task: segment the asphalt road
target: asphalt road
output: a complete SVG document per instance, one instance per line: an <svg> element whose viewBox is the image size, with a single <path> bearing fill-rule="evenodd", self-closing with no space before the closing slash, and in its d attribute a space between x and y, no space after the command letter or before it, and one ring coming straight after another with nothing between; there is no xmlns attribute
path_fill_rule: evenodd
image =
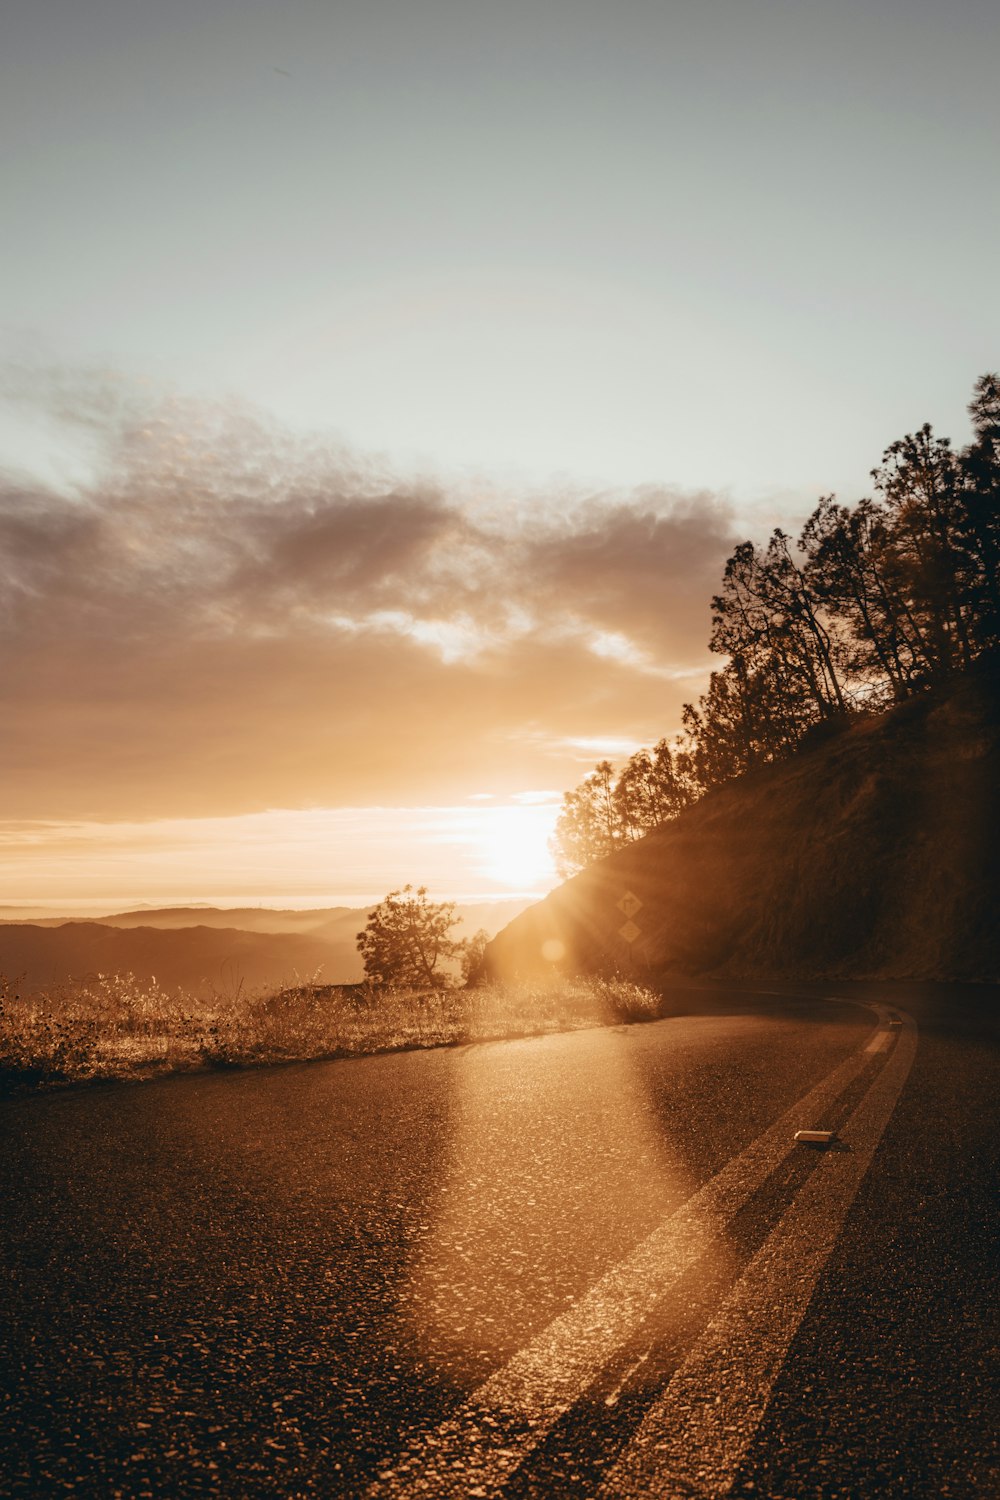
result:
<svg viewBox="0 0 1000 1500"><path fill-rule="evenodd" d="M2 1103L2 1466L4 1495L187 1496L413 1495L850 1497L991 1496L998 1493L995 1210L1000 1054L980 996L873 991L892 1010L727 994L678 998L679 1016L649 1025L498 1044L70 1092ZM797 1126L835 1128L833 1150L793 1145Z"/></svg>

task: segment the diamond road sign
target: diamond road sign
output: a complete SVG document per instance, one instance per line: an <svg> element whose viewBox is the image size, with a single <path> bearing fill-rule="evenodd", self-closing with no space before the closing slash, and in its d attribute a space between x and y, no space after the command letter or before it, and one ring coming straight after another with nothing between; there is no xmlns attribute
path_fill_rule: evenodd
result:
<svg viewBox="0 0 1000 1500"><path fill-rule="evenodd" d="M629 891L617 902L617 906L627 918L632 918L641 908L643 904L639 898L633 893Z"/></svg>
<svg viewBox="0 0 1000 1500"><path fill-rule="evenodd" d="M620 936L628 943L633 943L641 934L641 930L633 921L629 920L619 930Z"/></svg>

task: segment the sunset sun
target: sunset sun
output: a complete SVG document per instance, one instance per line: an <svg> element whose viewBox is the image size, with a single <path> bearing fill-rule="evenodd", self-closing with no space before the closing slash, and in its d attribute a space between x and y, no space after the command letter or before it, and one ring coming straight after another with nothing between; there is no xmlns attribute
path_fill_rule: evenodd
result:
<svg viewBox="0 0 1000 1500"><path fill-rule="evenodd" d="M995 1160L1000 1131L1000 192L1000 0L35 0L11 0L0 33L3 241L0 332L0 1498L273 1496L320 1500L960 1497L996 1496Z"/></svg>
<svg viewBox="0 0 1000 1500"><path fill-rule="evenodd" d="M553 828L556 809L551 806L529 807L494 808L479 838L483 875L512 890L533 891L549 888L556 878L549 842Z"/></svg>

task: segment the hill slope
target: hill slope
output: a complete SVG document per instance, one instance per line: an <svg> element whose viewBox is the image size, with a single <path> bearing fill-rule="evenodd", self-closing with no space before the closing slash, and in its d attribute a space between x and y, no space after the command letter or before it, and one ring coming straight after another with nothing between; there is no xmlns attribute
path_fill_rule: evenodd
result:
<svg viewBox="0 0 1000 1500"><path fill-rule="evenodd" d="M568 967L586 970L607 964L681 974L716 974L733 977L945 978L994 981L1000 978L1000 678L996 664L983 664L948 690L909 702L885 716L859 719L780 765L766 767L714 791L670 824L590 867L510 923L487 950L490 968L499 975L533 972L561 945ZM641 932L630 947L618 934L626 918L615 904L630 891L643 903L634 919Z"/></svg>

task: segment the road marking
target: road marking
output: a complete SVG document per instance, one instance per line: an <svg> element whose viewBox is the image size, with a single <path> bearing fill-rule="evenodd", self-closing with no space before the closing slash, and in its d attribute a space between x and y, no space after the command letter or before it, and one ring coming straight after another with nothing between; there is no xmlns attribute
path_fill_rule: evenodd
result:
<svg viewBox="0 0 1000 1500"><path fill-rule="evenodd" d="M447 1496L469 1491L468 1485L486 1484L493 1490L514 1472L642 1324L666 1292L703 1255L723 1240L728 1222L753 1197L793 1148L793 1131L811 1126L871 1063L867 1046L855 1051L653 1231L628 1258L611 1269L565 1313L559 1316L505 1365L467 1397L455 1414L432 1431L416 1434L392 1462L392 1474L368 1487L367 1496ZM887 1008L871 1004L882 1030L889 1024Z"/></svg>
<svg viewBox="0 0 1000 1500"><path fill-rule="evenodd" d="M630 1366L611 1392L604 1399L605 1406L612 1407L617 1404L622 1391L635 1374L648 1360L652 1351L651 1346Z"/></svg>
<svg viewBox="0 0 1000 1500"><path fill-rule="evenodd" d="M870 1054L875 1054L889 1046L892 1039L892 1032L888 1030L883 1031L879 1030L871 1040L866 1047L865 1051ZM891 1027L892 1023L890 1020L889 1024Z"/></svg>
<svg viewBox="0 0 1000 1500"><path fill-rule="evenodd" d="M776 1378L908 1076L916 1049L916 1028L907 1016L895 1051L838 1135L849 1151L824 1156L651 1409L597 1492L601 1497L714 1497L726 1495L767 1407Z"/></svg>

